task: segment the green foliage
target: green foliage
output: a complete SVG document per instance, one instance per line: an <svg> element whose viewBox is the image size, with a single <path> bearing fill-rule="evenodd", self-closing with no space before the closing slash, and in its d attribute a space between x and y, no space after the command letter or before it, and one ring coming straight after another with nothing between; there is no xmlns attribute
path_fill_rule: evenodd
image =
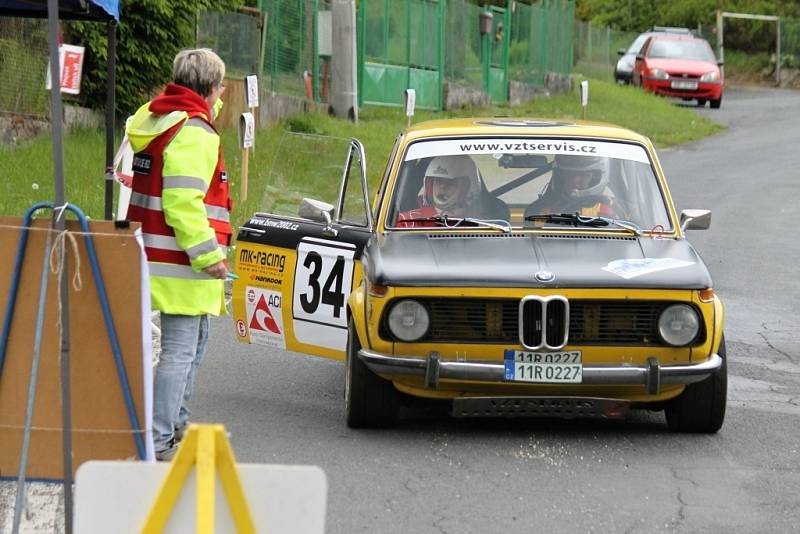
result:
<svg viewBox="0 0 800 534"><path fill-rule="evenodd" d="M576 17L581 19L611 26L624 31L642 31L654 25L694 27L698 24L711 24L715 22L716 10L769 15L779 15L785 17L800 17L800 4L794 0L672 0L668 1L658 0L576 0Z"/></svg>
<svg viewBox="0 0 800 534"><path fill-rule="evenodd" d="M172 0L168 2L161 0L127 0L122 4L117 37L116 108L117 116L125 116L133 112L150 97L162 85L169 81L171 75L172 61L177 51L195 46L195 30L197 13L211 9L219 10L234 9L242 4L242 0ZM107 34L106 25L93 22L72 22L67 27L67 43L83 45L87 48L83 74L81 104L96 109L104 109L106 100L107 58Z"/></svg>
<svg viewBox="0 0 800 534"><path fill-rule="evenodd" d="M23 113L41 110L47 108L48 94L44 88L44 75L47 65L47 59L36 51L26 48L23 43L15 39L0 39L0 79L9 81L7 86L14 87L37 88L24 91L0 90L0 109L18 111Z"/></svg>

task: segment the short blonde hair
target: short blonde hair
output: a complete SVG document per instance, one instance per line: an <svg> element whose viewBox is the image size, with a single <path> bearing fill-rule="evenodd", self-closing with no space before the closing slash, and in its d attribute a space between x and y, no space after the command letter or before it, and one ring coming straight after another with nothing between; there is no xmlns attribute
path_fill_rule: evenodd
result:
<svg viewBox="0 0 800 534"><path fill-rule="evenodd" d="M225 74L225 65L222 59L210 49L206 48L181 50L173 60L173 79L174 83L187 87L204 97L210 95L215 88L222 84Z"/></svg>

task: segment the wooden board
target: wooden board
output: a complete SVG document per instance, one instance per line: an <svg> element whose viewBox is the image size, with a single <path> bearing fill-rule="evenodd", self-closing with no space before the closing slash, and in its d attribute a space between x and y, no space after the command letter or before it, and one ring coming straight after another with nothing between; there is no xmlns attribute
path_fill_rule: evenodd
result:
<svg viewBox="0 0 800 534"><path fill-rule="evenodd" d="M90 263L84 237L76 221L68 221L68 229L76 238L79 254L79 270L82 286L78 292L70 285L69 298L69 320L73 461L74 470L89 459L124 459L137 457L137 453ZM90 227L140 426L144 430L151 388L144 385L150 378L149 312L142 304L142 273L143 251L134 234L137 225L128 229L115 229L113 222L91 221ZM44 249L50 220L36 219L29 234L4 365L0 378L0 477L17 477L31 370ZM41 355L27 478L63 479L58 277L50 272L42 333ZM21 217L0 217L0 317L4 321L20 234ZM68 255L70 284L77 261L70 247ZM145 444L150 436L143 434Z"/></svg>

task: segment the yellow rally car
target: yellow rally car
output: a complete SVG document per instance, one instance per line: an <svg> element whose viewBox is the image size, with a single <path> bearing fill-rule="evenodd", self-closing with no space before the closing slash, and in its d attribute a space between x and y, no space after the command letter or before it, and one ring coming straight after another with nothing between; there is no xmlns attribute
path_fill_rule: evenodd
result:
<svg viewBox="0 0 800 534"><path fill-rule="evenodd" d="M686 432L717 432L725 419L727 381L722 302L714 292L708 270L683 233L688 229L708 229L711 213L693 208L677 214L654 149L648 138L616 126L586 122L567 123L530 119L457 119L421 123L399 135L374 195L369 193L363 146L356 140L347 140L344 172L339 164L336 179L316 176L331 148L323 144L309 150L306 170L296 170L297 185L286 175L277 176L264 195L269 210L257 213L239 230L233 301L235 330L239 341L343 360L346 366L345 400L347 424L353 427L380 427L395 424L403 395L451 401L453 416L477 417L492 416L623 417L631 407L665 411L669 429Z"/></svg>

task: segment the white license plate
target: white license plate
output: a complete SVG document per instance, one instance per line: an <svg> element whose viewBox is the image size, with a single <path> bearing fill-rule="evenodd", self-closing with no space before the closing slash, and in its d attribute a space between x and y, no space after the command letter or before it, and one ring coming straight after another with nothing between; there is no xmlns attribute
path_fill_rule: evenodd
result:
<svg viewBox="0 0 800 534"><path fill-rule="evenodd" d="M542 383L582 383L582 356L581 351L541 352L506 350L504 355L505 371L505 380L510 381L516 381Z"/></svg>
<svg viewBox="0 0 800 534"><path fill-rule="evenodd" d="M671 82L671 87L675 89L683 89L694 90L698 88L698 82L694 81L686 81L676 80Z"/></svg>

